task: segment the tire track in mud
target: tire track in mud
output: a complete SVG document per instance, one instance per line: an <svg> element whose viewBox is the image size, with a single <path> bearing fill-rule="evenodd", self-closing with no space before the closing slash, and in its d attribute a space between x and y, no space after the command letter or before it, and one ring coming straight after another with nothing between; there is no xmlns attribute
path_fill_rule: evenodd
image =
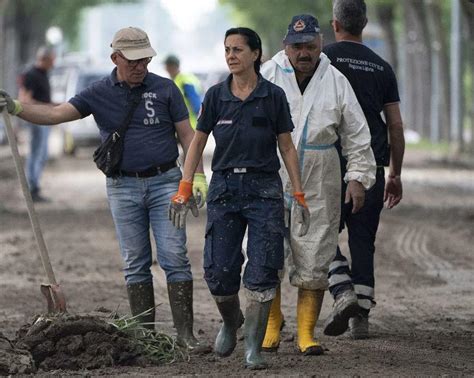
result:
<svg viewBox="0 0 474 378"><path fill-rule="evenodd" d="M399 236L396 240L396 250L402 258L413 261L420 269L432 275L439 275L444 271L454 269L451 263L436 255L432 251L429 247L430 233L432 232L425 227L404 225L399 232Z"/></svg>
<svg viewBox="0 0 474 378"><path fill-rule="evenodd" d="M441 335L472 334L472 314L474 278L472 272L474 262L471 256L465 253L470 244L470 238L458 237L465 234L468 222L456 212L446 213L439 209L429 209L417 206L408 208L403 207L381 219L390 224L390 229L386 229L382 239L384 245L394 245L392 256L387 256L389 260L386 266L391 273L391 282L387 284L391 292L383 304L388 311L381 313L376 312L371 321L377 332L387 335L397 333L430 339L432 335ZM437 349L436 342L432 347ZM385 254L389 251L385 247ZM464 299L460 301L453 298Z"/></svg>

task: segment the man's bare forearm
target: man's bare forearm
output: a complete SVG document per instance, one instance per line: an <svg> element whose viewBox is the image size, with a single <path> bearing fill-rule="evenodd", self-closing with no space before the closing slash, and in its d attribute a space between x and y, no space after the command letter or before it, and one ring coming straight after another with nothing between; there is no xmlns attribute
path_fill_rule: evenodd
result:
<svg viewBox="0 0 474 378"><path fill-rule="evenodd" d="M80 114L70 103L65 103L57 105L42 104L44 105L35 104L21 103L22 110L18 115L20 118L32 123L40 125L53 125L78 119L82 116Z"/></svg>

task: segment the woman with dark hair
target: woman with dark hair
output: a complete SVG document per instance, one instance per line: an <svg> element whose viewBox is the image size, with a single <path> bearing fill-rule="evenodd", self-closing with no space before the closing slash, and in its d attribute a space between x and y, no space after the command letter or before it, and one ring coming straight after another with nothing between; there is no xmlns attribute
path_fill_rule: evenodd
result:
<svg viewBox="0 0 474 378"><path fill-rule="evenodd" d="M283 90L266 80L259 74L262 52L261 41L258 35L251 29L241 27L229 29L225 35L225 57L230 73L226 80L210 88L205 97L194 137L186 158L183 175L178 192L172 199L170 205L170 217L176 227L183 227L187 211L194 207L192 193L192 178L207 141L209 134L213 132L216 144L212 162L213 173L207 198L208 215L205 239L204 262L205 278L223 319L223 324L216 338L214 350L220 356L230 356L236 345L236 332L244 320L240 307L238 293L241 279L240 275L243 262L242 245L244 234L248 228L247 261L243 277L247 301L244 329L245 339L245 366L251 369L265 369L267 365L260 353L272 300L279 282L278 270L283 269L284 206L283 189L279 174L280 164L277 152L277 146L290 176L292 185L285 189L300 215L298 220L301 224L300 233L305 234L309 226L309 214L301 188L297 155L290 134L293 129L289 107Z"/></svg>

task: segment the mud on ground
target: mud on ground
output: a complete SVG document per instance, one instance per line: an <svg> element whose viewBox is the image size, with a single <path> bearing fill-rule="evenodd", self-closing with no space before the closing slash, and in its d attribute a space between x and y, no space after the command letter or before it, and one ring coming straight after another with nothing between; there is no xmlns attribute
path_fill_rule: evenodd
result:
<svg viewBox="0 0 474 378"><path fill-rule="evenodd" d="M376 244L376 306L370 317L371 339L355 341L345 336L332 338L322 335L322 325L331 308L332 300L327 294L316 332L327 352L321 357L302 357L294 350L296 290L285 280L282 290L283 294L282 305L286 320L281 347L278 353L269 355L270 369L256 374L289 376L334 375L338 376L437 375L474 375L474 232L474 170L464 167L446 166L428 161L426 156L408 151L406 167L403 172L404 200L395 210L384 210ZM43 180L44 193L52 202L38 205L37 209L56 275L66 296L72 314L92 311L101 306L124 312L128 309L120 255L105 197L104 179L91 162L89 150L75 158L66 157L49 164ZM0 331L12 340L21 326L45 310L45 303L38 289L44 276L12 161L4 149L0 156ZM251 376L243 367L243 344L241 340L230 358L220 359L213 356L192 357L190 361L155 367L116 366L80 372L83 375L153 375L176 376L196 375L209 376ZM219 315L202 278L202 252L205 212L201 211L199 219L190 218L188 228L188 247L195 278L195 331L202 340L212 343L220 325ZM157 304L161 303L157 311L157 322L161 331L174 335L163 273L154 265ZM64 369L51 372L61 375L78 374L77 370Z"/></svg>

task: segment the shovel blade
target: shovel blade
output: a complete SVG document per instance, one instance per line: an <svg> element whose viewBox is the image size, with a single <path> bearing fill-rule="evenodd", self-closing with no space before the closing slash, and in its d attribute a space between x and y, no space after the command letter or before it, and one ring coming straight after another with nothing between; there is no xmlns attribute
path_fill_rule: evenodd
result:
<svg viewBox="0 0 474 378"><path fill-rule="evenodd" d="M41 292L45 297L47 301L48 313L62 313L66 312L66 302L65 297L59 285L55 284L41 284Z"/></svg>

